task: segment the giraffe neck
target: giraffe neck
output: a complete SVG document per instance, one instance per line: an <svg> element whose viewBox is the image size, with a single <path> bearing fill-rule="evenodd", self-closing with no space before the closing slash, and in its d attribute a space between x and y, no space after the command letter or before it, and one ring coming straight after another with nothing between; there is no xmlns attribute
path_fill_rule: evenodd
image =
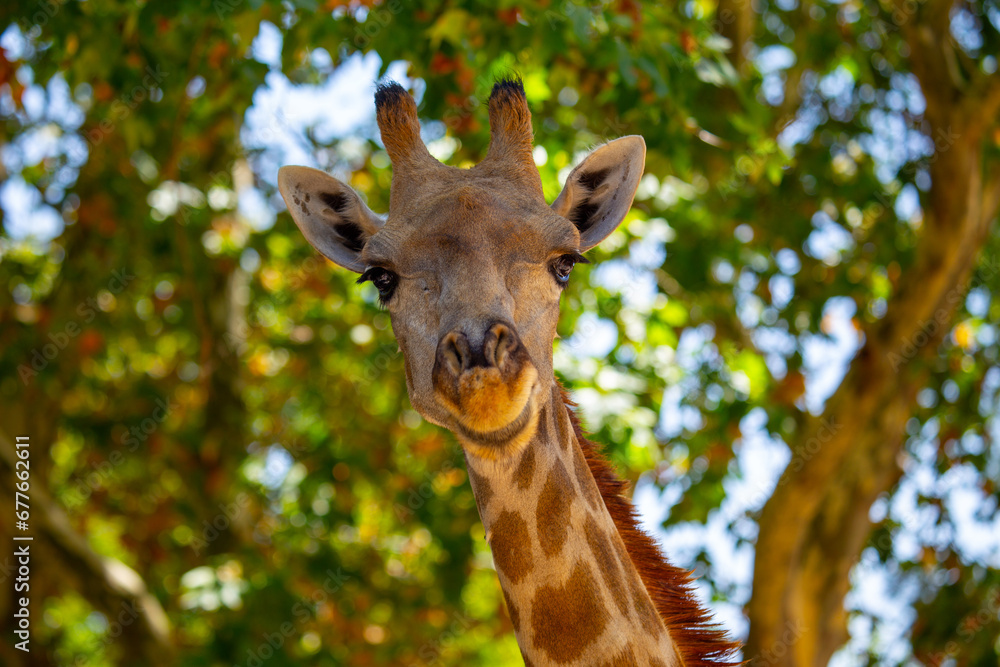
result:
<svg viewBox="0 0 1000 667"><path fill-rule="evenodd" d="M537 432L515 455L493 460L473 454L466 455L471 483L521 651L527 665L640 665L680 667L682 663L669 634L619 534L586 461L559 386L553 381L548 400L539 406Z"/></svg>

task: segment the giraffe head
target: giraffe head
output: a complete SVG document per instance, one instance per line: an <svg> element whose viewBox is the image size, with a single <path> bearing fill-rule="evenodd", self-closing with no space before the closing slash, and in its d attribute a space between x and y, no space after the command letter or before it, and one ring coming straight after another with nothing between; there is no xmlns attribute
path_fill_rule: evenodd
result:
<svg viewBox="0 0 1000 667"><path fill-rule="evenodd" d="M641 136L628 136L600 146L569 174L563 191L550 206L545 200L533 155L531 116L520 80L502 80L494 86L489 102L491 143L484 161L470 169L447 167L431 156L421 139L416 103L397 83L379 87L375 97L380 134L393 166L389 213L385 219L373 213L349 186L321 171L303 167L283 167L278 175L279 188L292 216L308 241L322 254L374 284L389 315L405 360L407 386L412 405L428 420L454 431L468 451L493 458L518 449L534 432L540 403L551 397L552 355L560 295L576 262L615 229L629 209L644 166L645 146Z"/></svg>

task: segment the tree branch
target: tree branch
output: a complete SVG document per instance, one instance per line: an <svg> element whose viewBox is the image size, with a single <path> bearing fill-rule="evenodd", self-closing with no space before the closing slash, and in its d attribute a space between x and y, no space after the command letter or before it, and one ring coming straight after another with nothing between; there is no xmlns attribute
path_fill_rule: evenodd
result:
<svg viewBox="0 0 1000 667"><path fill-rule="evenodd" d="M913 264L906 272L885 316L866 332L865 343L821 417L810 417L798 442L793 445L793 458L760 516L753 594L747 610L752 621L746 655L754 657L783 643L789 627L796 628L798 639L775 659L782 665L825 665L846 637L846 618L843 608L849 573L871 531L867 513L874 500L899 480L896 456L905 442L905 423L911 414L916 392L925 385L928 372L922 361L934 355L964 297L974 265L996 214L999 183L994 169L984 173L982 142L989 121L981 121L984 101L1000 98L999 85L962 91L949 74L946 53L930 44L919 45L947 28L947 21L922 26L913 18L904 28L911 43L914 69L924 90L932 138L950 137L939 144L930 166L932 187L925 203L925 224ZM929 6L930 14L947 16L948 2ZM978 115L968 113L972 99L977 99Z"/></svg>
<svg viewBox="0 0 1000 667"><path fill-rule="evenodd" d="M144 664L162 664L172 653L169 621L160 603L150 592L139 574L119 560L96 553L84 538L73 529L68 517L39 481L35 480L30 487L30 499L32 526L38 531L35 535L40 541L30 543L36 555L39 551L59 559L59 563L36 561L36 576L44 577L43 571L57 571L78 576L82 584L78 589L112 624L125 612L133 611L125 616L129 621L121 621L124 637L131 635L131 644L138 647ZM7 434L0 431L0 484L12 498L15 490L11 487L17 456L15 446Z"/></svg>
<svg viewBox="0 0 1000 667"><path fill-rule="evenodd" d="M753 34L755 18L751 0L719 0L716 13L716 17L720 34L731 42L731 47L728 53L731 63L738 72L746 62L745 53L746 44L751 40Z"/></svg>

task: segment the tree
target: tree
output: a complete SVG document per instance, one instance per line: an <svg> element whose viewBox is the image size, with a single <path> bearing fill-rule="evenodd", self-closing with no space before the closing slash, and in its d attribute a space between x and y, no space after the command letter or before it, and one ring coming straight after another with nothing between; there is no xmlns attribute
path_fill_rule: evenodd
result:
<svg viewBox="0 0 1000 667"><path fill-rule="evenodd" d="M368 57L407 75L419 98L428 141L453 165L477 162L489 141L483 102L497 74L520 72L534 113L538 161L546 193L556 196L560 174L593 142L642 133L649 148L645 178L629 221L600 248L603 269L577 271L566 293L557 366L582 406L584 419L624 473L662 504L667 552L703 574L704 590L720 608L745 607L746 656L770 664L825 664L839 648L851 662L993 664L998 653L996 524L997 328L1000 80L996 75L1000 10L996 2L692 2L676 8L626 2L439 3L413 10L400 3L217 0L203 3L9 3L0 10L0 91L3 229L0 235L0 470L5 499L13 495L13 436L31 435L34 653L0 647L4 664L520 664L456 444L407 408L401 360L374 294L316 257L281 209L274 182L277 167L294 159L346 174L375 210L386 210L391 173L371 122L343 137L324 120L304 125L294 109L262 119L265 92L323 90ZM893 623L865 605L863 577L877 576L904 593L893 608L916 619L897 643L884 641ZM720 553L756 556L753 572L733 573ZM772 477L751 466L748 450L774 457ZM14 602L8 589L0 601L8 638ZM121 615L136 600L144 611Z"/></svg>

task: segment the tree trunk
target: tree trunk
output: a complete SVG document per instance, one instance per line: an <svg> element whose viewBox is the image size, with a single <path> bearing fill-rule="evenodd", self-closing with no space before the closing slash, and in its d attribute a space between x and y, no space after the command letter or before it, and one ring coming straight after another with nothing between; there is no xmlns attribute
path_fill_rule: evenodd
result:
<svg viewBox="0 0 1000 667"><path fill-rule="evenodd" d="M1000 170L984 163L982 141L1000 107L1000 81L979 80L977 85L955 83L949 70L948 3L942 3L901 27L912 52L912 64L927 100L926 119L937 148L930 167L932 186L924 204L925 225L913 266L901 277L899 290L883 318L865 331L865 342L823 414L807 420L799 442L792 444L792 458L760 517L752 597L747 609L751 622L745 657L766 660L768 665L823 666L847 638L844 599L849 587L849 574L871 532L868 511L875 498L893 487L901 475L896 459L906 440L905 428L918 393L929 377L926 360L934 358L964 297L973 270L997 210Z"/></svg>

